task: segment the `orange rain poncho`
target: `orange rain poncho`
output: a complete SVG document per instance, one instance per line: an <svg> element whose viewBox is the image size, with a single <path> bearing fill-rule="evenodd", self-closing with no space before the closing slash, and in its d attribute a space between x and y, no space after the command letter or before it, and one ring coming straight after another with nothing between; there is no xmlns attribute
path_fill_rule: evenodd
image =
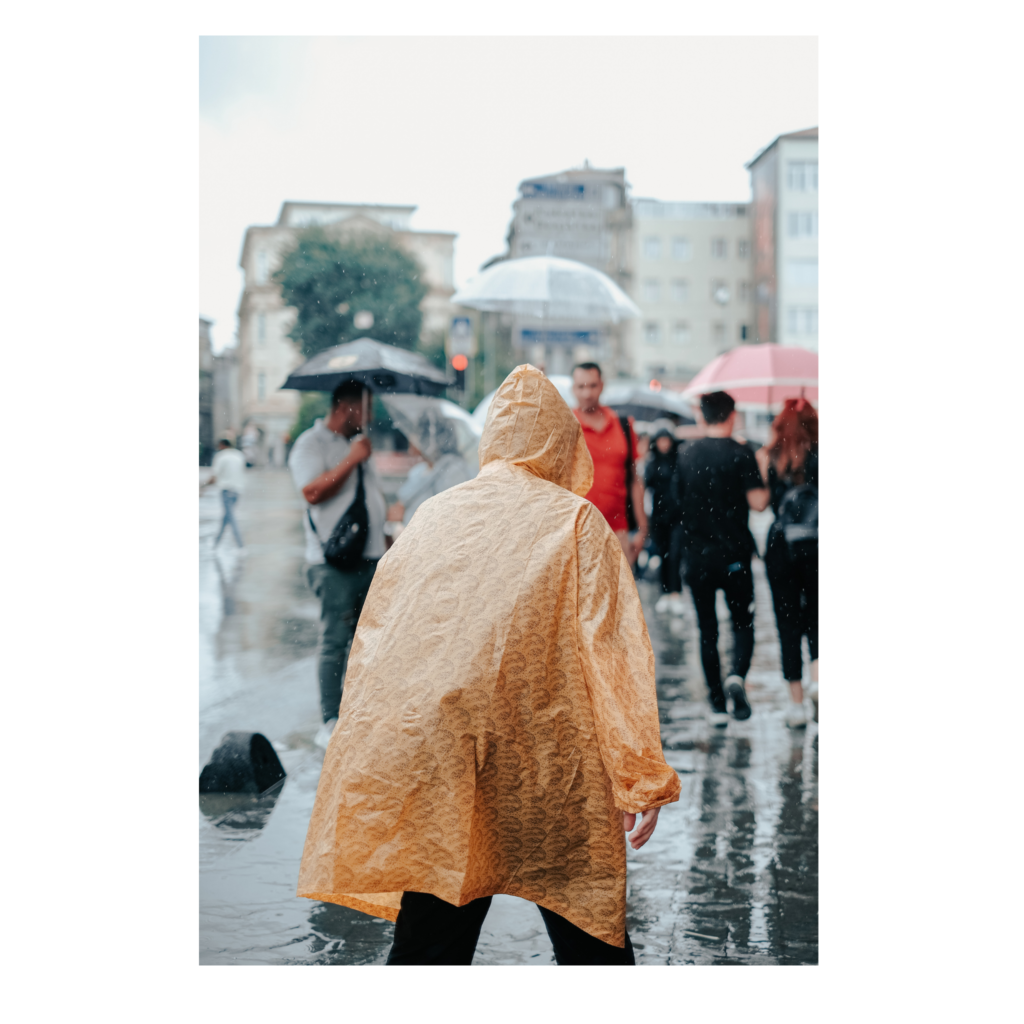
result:
<svg viewBox="0 0 1024 1024"><path fill-rule="evenodd" d="M497 892L515 895L549 908L604 942L624 946L626 887L625 839L621 813L652 809L679 799L680 780L662 757L652 652L636 587L621 547L600 512L582 497L592 485L592 464L579 424L553 385L536 368L524 364L508 375L492 402L480 446L480 474L426 501L378 566L353 640L339 717L326 754L301 863L298 894L396 920L403 890L431 893L456 906Z"/></svg>

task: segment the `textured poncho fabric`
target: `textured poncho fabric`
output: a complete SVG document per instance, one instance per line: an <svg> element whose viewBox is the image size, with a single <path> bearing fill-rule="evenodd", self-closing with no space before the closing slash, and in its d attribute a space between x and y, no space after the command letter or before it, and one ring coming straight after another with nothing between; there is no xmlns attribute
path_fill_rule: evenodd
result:
<svg viewBox="0 0 1024 1024"><path fill-rule="evenodd" d="M654 679L654 660L634 580L620 545L601 513L585 499L594 471L579 424L555 388L535 367L524 365L509 374L491 405L480 446L480 475L426 501L377 568L353 641L337 726L327 749L301 865L298 894L396 920L403 890L431 893L456 906L498 892L515 895L549 908L604 942L624 946L626 870L625 839L620 811L637 812L677 801L681 783L662 755Z"/></svg>

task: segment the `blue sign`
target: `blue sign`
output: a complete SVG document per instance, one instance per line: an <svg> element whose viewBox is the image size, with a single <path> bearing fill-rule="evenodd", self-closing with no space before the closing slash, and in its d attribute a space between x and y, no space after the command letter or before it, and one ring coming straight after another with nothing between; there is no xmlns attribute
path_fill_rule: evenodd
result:
<svg viewBox="0 0 1024 1024"><path fill-rule="evenodd" d="M554 199L584 199L585 185L578 183L526 182L521 187L523 197Z"/></svg>
<svg viewBox="0 0 1024 1024"><path fill-rule="evenodd" d="M600 332L595 330L548 330L522 329L521 334L521 340L523 344L539 343L544 344L585 345L597 345L600 341Z"/></svg>

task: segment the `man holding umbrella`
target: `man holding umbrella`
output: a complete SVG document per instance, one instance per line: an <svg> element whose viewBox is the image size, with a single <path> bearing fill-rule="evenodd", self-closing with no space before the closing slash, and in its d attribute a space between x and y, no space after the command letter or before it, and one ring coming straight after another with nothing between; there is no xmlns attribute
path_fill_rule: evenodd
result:
<svg viewBox="0 0 1024 1024"><path fill-rule="evenodd" d="M307 504L304 516L308 583L321 602L321 632L318 670L323 726L316 740L325 747L337 720L349 648L379 558L385 553L384 526L387 505L369 458L372 449L369 437L361 433L365 425L367 388L359 380L351 379L340 384L333 390L330 414L297 437L288 460L293 479ZM366 521L365 542L359 558L348 559L344 569L328 563L324 551L341 519L352 509L355 523ZM365 519L355 506L365 502Z"/></svg>

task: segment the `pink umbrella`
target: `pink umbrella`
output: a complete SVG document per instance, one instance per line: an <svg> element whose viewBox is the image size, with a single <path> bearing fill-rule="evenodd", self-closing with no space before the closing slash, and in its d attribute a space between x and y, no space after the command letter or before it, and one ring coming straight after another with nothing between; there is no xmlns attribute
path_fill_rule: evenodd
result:
<svg viewBox="0 0 1024 1024"><path fill-rule="evenodd" d="M684 398L696 399L700 395L716 391L727 391L740 406L759 406L778 411L786 399L803 397L816 405L818 400L818 354L802 348L763 343L739 346L715 358L694 377L682 393Z"/></svg>

